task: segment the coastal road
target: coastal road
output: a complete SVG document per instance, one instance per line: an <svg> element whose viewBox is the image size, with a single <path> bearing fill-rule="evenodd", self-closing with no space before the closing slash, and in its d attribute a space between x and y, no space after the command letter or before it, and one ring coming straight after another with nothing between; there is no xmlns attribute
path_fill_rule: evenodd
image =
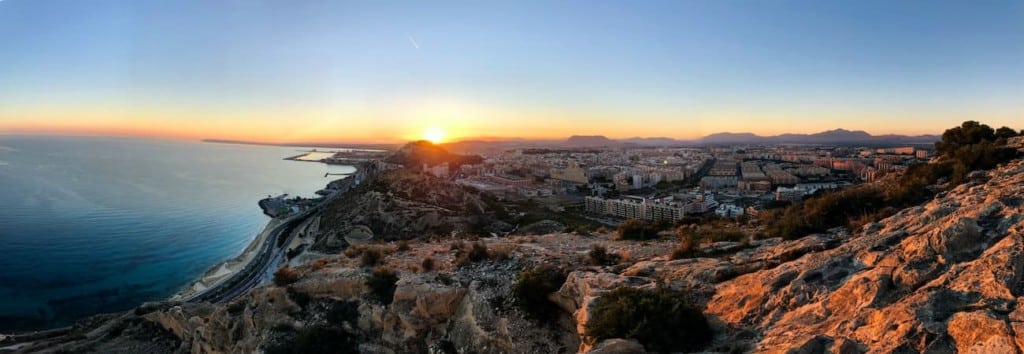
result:
<svg viewBox="0 0 1024 354"><path fill-rule="evenodd" d="M186 302L201 302L220 303L228 301L240 296L271 278L271 274L277 269L271 269L282 262L287 252L287 246L295 235L295 229L307 219L319 212L332 200L342 195L355 186L355 180L367 181L370 174L365 169L361 169L356 173L345 179L340 189L327 197L321 203L298 214L288 217L272 230L263 241L257 254L244 268L233 274L227 279L200 293L185 299ZM281 237L287 238L278 242Z"/></svg>
<svg viewBox="0 0 1024 354"><path fill-rule="evenodd" d="M186 300L188 302L205 302L218 303L231 300L245 293L262 282L271 271L270 267L280 259L286 251L287 242L282 242L282 246L278 246L278 239L285 233L290 233L303 221L320 208L312 208L304 212L288 218L272 230L263 241L257 254L245 267L217 285Z"/></svg>

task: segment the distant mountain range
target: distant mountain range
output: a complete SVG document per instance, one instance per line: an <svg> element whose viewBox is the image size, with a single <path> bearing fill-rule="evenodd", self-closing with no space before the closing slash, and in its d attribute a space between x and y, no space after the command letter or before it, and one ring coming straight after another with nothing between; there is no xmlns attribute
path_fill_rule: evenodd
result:
<svg viewBox="0 0 1024 354"><path fill-rule="evenodd" d="M893 145L921 145L932 144L941 138L937 135L920 135L916 136L896 135L872 135L864 131L856 130L837 129L811 134L796 134L790 133L771 136L762 136L751 133L733 133L729 132L712 134L698 139L687 140L664 137L637 137L622 139L611 139L602 135L573 135L564 140L556 139L535 140L518 138L494 138L467 140L442 144L446 150L458 153L473 153L521 148L561 148L570 149L612 147L692 146L725 145L797 144L804 145L861 145L870 146ZM208 139L204 142L221 143L270 145L304 147L352 148L396 150L400 145L393 144L355 144L304 142L288 143L269 143L229 140Z"/></svg>
<svg viewBox="0 0 1024 354"><path fill-rule="evenodd" d="M872 135L864 131L854 131L842 129L837 129L811 134L796 134L790 133L772 136L762 136L751 133L718 133L692 140L684 140L662 137L653 137L649 138L639 137L615 140L602 136L573 136L557 145L565 147L582 148L590 147L639 146L676 146L709 145L764 144L798 144L815 145L819 144L842 145L932 144L941 138L936 135L921 135L917 136L895 135Z"/></svg>
<svg viewBox="0 0 1024 354"><path fill-rule="evenodd" d="M710 135L695 141L704 144L839 144L844 145L849 144L932 144L941 138L936 135L907 136L903 135L883 135L875 136L863 131L853 131L842 129L837 129L811 134L784 134L773 136L761 136L750 133L719 133Z"/></svg>

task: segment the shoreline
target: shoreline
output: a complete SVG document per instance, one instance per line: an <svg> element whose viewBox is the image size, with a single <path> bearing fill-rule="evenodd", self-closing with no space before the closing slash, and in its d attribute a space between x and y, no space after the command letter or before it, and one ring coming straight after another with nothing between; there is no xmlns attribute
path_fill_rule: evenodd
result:
<svg viewBox="0 0 1024 354"><path fill-rule="evenodd" d="M261 253L261 247L274 230L289 220L292 216L271 217L251 241L236 255L228 259L215 263L191 280L179 290L166 297L149 300L136 306L142 306L147 303L174 302L185 302L211 288L219 286L247 267ZM98 315L119 313L121 312L100 312L82 318L67 326L8 332L0 332L0 353L16 349L11 345L20 345L39 339L43 339L64 334L71 330L78 322ZM367 171L363 169L362 165L352 164L356 171L325 183L328 188L338 185L344 186L332 194L327 196L316 208L321 208L327 201L346 193L363 179ZM312 225L319 226L319 217L314 217L301 223L298 227L305 230ZM285 245L285 249L291 249L298 245L298 239L291 240ZM341 183L355 181L354 185L350 183Z"/></svg>
<svg viewBox="0 0 1024 354"><path fill-rule="evenodd" d="M260 251L260 245L262 245L273 229L279 225L285 218L279 218L275 217L270 219L263 228L238 255L213 265L206 270L196 279L167 299L167 301L183 301L208 289L219 285L250 263Z"/></svg>
<svg viewBox="0 0 1024 354"><path fill-rule="evenodd" d="M201 294L207 290L221 285L250 264L261 253L261 247L278 226L289 220L290 216L279 216L271 218L263 228L238 255L213 265L206 270L197 278L164 301L188 301L193 297ZM339 179L330 181L326 184L327 188L336 183L352 178L358 179L361 172L357 165L351 165L357 170ZM333 195L324 197L321 205L336 196L347 192L349 188L339 190ZM308 226L309 222L303 222L302 227ZM259 203L265 214L265 208Z"/></svg>

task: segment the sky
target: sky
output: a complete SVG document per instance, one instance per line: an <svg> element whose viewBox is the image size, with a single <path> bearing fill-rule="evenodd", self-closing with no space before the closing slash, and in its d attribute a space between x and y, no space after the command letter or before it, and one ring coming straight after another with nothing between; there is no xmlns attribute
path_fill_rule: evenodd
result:
<svg viewBox="0 0 1024 354"><path fill-rule="evenodd" d="M577 134L602 134L613 138L650 137L693 138L717 132L808 133L838 128L865 130L877 134L933 134L968 119L1024 129L1024 1L862 1L718 0L412 1L0 0L0 134L130 135L191 139L214 138L288 142L397 142L443 132L448 140L475 138L557 138Z"/></svg>

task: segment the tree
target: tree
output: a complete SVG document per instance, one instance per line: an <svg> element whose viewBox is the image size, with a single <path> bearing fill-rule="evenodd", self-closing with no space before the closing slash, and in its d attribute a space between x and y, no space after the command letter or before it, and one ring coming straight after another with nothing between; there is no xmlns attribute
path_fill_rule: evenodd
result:
<svg viewBox="0 0 1024 354"><path fill-rule="evenodd" d="M1011 128L1004 126L999 128L995 131L995 135L996 139L1002 138L1005 139L1018 136L1018 132Z"/></svg>
<svg viewBox="0 0 1024 354"><path fill-rule="evenodd" d="M995 140L995 131L987 125L979 123L976 121L965 121L961 126L946 130L943 134L941 141L936 143L936 148L939 154L944 155L952 155L958 149L964 146Z"/></svg>

